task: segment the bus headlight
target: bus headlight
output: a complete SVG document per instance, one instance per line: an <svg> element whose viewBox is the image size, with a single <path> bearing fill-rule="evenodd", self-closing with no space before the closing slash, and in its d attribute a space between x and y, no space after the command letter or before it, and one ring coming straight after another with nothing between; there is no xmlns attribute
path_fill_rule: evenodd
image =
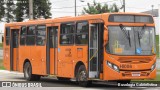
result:
<svg viewBox="0 0 160 90"><path fill-rule="evenodd" d="M112 63L111 63L107 61L107 65L112 68Z"/></svg>
<svg viewBox="0 0 160 90"><path fill-rule="evenodd" d="M107 61L107 65L114 70L118 72L120 71L118 66L114 64L109 62L110 61Z"/></svg>
<svg viewBox="0 0 160 90"><path fill-rule="evenodd" d="M156 65L156 63L154 63L151 67L151 71L153 71L155 69Z"/></svg>

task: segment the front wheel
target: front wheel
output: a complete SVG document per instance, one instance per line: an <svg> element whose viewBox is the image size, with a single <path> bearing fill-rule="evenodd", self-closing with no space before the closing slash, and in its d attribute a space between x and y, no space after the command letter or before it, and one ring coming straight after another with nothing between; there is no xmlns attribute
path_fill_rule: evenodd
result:
<svg viewBox="0 0 160 90"><path fill-rule="evenodd" d="M28 62L26 62L24 66L24 78L29 81L35 81L40 80L40 77L42 76L38 75L33 75L32 72L32 67L30 63Z"/></svg>
<svg viewBox="0 0 160 90"><path fill-rule="evenodd" d="M87 78L87 73L86 69L84 65L81 65L78 69L77 75L76 76L76 80L79 84L81 86L85 87L90 85L91 83L91 81L88 81Z"/></svg>

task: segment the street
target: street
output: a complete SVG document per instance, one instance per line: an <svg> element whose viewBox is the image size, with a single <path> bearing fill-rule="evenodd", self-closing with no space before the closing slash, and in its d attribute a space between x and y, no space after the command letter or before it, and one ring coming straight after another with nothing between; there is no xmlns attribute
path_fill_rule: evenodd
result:
<svg viewBox="0 0 160 90"><path fill-rule="evenodd" d="M34 87L30 88L22 88L24 89L22 90L30 89L41 90L45 89L48 90L50 89L55 90L53 89L58 90L56 89L65 90L83 90L81 89L85 90L83 89L88 90L104 90L117 89L121 88L119 89L125 89L129 90L130 89L134 90L135 88L135 90L138 89L148 90L152 89L155 90L159 90L160 88L160 87L133 87L128 86L122 87L118 87L116 83L110 82L103 83L95 82L89 87L86 87L88 88L77 86L79 85L75 82L71 81L63 82L65 81L59 81L55 78L43 77L40 81L36 81L37 83L41 83L43 88L32 88ZM14 82L18 81L29 82L25 80L23 76L23 73L16 72L12 72L4 70L0 70L0 81L4 81L2 82L6 81L8 82L8 81L12 82L10 81L16 81ZM21 88L16 88L18 87L14 88L16 87L12 88L3 88L3 90L12 90L23 89ZM43 87L43 86L47 86L48 87ZM157 85L159 86L159 84Z"/></svg>

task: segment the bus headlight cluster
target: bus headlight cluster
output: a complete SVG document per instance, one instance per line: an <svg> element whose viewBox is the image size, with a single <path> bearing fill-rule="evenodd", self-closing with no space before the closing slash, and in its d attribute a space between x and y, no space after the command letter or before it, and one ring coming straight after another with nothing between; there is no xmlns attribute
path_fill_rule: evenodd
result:
<svg viewBox="0 0 160 90"><path fill-rule="evenodd" d="M154 63L151 67L151 71L153 71L155 69L156 65L156 63Z"/></svg>
<svg viewBox="0 0 160 90"><path fill-rule="evenodd" d="M107 65L114 70L118 72L120 71L118 66L114 64L109 62L110 61L107 61Z"/></svg>

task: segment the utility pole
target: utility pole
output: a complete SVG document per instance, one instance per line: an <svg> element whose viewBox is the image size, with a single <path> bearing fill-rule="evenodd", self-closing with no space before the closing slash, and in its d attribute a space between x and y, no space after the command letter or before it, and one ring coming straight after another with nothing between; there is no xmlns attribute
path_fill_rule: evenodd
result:
<svg viewBox="0 0 160 90"><path fill-rule="evenodd" d="M33 20L33 0L29 0L29 19L32 20Z"/></svg>
<svg viewBox="0 0 160 90"><path fill-rule="evenodd" d="M155 5L151 5L152 9L152 16L154 16L153 10L154 6Z"/></svg>
<svg viewBox="0 0 160 90"><path fill-rule="evenodd" d="M76 0L75 1L75 18L77 15L77 9L76 11L77 7L76 4Z"/></svg>
<svg viewBox="0 0 160 90"><path fill-rule="evenodd" d="M123 10L125 13L125 0L123 0Z"/></svg>

